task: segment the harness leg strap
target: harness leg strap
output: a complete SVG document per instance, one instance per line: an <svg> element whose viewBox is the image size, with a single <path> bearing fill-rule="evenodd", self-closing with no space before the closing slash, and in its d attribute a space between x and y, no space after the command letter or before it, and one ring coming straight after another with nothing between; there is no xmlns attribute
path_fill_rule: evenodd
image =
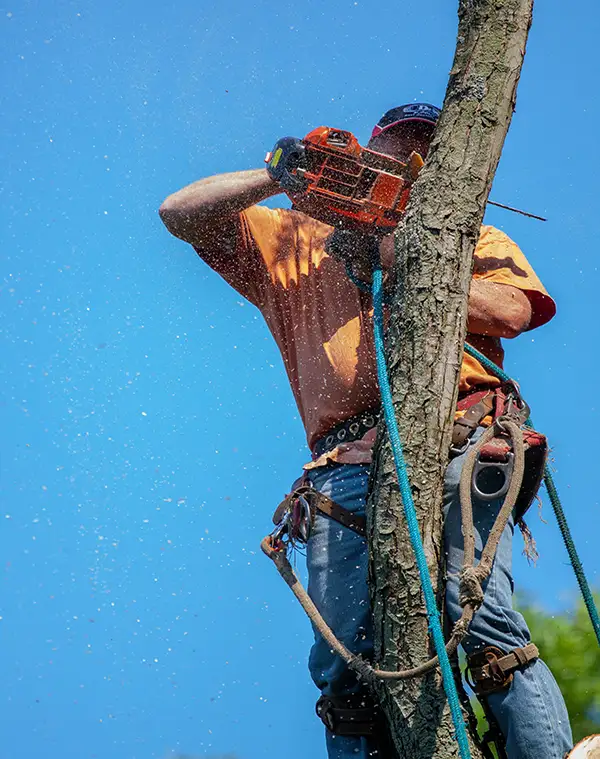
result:
<svg viewBox="0 0 600 759"><path fill-rule="evenodd" d="M468 667L467 672L470 676L469 684L479 698L508 688L512 682L515 671L524 669L539 657L539 652L534 642L522 647L516 648L506 653L496 646L489 646L467 657Z"/></svg>

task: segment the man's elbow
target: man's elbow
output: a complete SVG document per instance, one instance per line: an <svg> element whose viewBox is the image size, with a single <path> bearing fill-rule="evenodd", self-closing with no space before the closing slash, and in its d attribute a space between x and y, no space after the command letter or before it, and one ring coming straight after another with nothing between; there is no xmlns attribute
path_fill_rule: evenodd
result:
<svg viewBox="0 0 600 759"><path fill-rule="evenodd" d="M171 234L187 242L193 242L199 226L203 221L201 209L197 208L191 209L185 199L180 197L178 193L174 193L166 198L160 206L158 210L159 215L164 225Z"/></svg>
<svg viewBox="0 0 600 759"><path fill-rule="evenodd" d="M177 202L176 194L169 196L163 201L158 210L159 216L166 227L173 235L180 236L180 230L185 217L181 204Z"/></svg>
<svg viewBox="0 0 600 759"><path fill-rule="evenodd" d="M512 307L503 320L503 337L508 338L514 338L521 334L528 329L532 316L532 310L530 302L526 295L522 294L522 298L512 304Z"/></svg>

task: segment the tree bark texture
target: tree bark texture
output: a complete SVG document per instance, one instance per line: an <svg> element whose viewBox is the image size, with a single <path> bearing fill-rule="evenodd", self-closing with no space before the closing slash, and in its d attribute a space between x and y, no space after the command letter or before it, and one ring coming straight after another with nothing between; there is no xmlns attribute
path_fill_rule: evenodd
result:
<svg viewBox="0 0 600 759"><path fill-rule="evenodd" d="M516 93L532 12L533 0L460 0L458 42L442 112L426 164L413 189L406 215L396 234L396 289L386 336L386 351L394 402L424 544L433 583L442 603L442 486L448 455L466 327L467 302L472 273L472 259L487 199L514 108ZM389 440L380 428L373 469L369 512L370 576L378 667L390 670L411 668L433 655L421 586L403 512ZM379 683L377 693L390 722L398 755L412 759L447 759L459 756L450 715L438 671L422 679ZM479 749L473 744L473 759L481 757Z"/></svg>

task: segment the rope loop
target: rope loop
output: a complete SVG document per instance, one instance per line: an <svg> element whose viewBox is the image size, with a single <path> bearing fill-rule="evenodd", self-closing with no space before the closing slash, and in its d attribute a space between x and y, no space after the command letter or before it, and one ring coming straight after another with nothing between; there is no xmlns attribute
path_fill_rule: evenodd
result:
<svg viewBox="0 0 600 759"><path fill-rule="evenodd" d="M477 567L469 566L463 568L460 576L459 591L459 604L463 609L468 605L475 611L479 609L483 603L484 599L484 592L482 588L482 583L486 578L487 574L479 564Z"/></svg>

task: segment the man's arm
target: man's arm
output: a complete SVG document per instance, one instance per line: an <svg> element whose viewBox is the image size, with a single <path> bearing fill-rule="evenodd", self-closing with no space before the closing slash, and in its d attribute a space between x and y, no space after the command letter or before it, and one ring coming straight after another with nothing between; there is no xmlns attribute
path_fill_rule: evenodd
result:
<svg viewBox="0 0 600 759"><path fill-rule="evenodd" d="M239 213L251 206L265 199L281 192L280 186L270 177L265 169L258 169L218 175L200 180L168 196L160 207L159 214L167 229L175 236L201 249L208 248L215 253L232 253L235 249Z"/></svg>
<svg viewBox="0 0 600 759"><path fill-rule="evenodd" d="M507 284L500 284L483 280L473 279L469 295L467 328L469 333L506 338L514 338L527 329L531 320L532 310L531 304L527 296L522 290Z"/></svg>
<svg viewBox="0 0 600 759"><path fill-rule="evenodd" d="M473 279L469 296L467 329L469 333L505 338L514 338L528 328L532 315L532 308L529 300L523 291L510 285L494 283L485 280ZM365 282L371 282L371 263L365 251L361 249L359 242L355 242L350 235L347 242L351 253L349 259L352 263L353 274ZM380 258L385 273L392 269L394 258L394 234L388 234L380 240L379 247Z"/></svg>

